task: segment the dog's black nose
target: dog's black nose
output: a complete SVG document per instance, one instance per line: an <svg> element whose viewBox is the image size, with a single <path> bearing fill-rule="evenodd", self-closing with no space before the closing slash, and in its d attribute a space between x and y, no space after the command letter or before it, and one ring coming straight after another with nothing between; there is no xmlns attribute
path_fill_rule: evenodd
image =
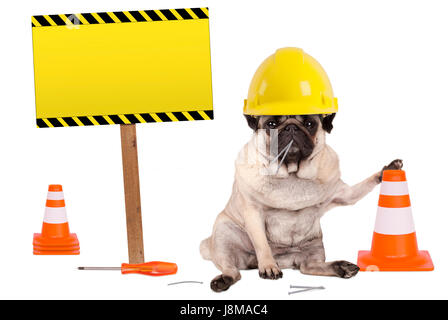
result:
<svg viewBox="0 0 448 320"><path fill-rule="evenodd" d="M290 124L288 125L283 129L286 131L290 133L293 133L299 131L299 127L294 124Z"/></svg>

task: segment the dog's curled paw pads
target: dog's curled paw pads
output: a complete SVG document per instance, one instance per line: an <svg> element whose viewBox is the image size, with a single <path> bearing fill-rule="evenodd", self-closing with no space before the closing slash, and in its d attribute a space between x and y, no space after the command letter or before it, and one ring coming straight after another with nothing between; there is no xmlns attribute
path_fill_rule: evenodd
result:
<svg viewBox="0 0 448 320"><path fill-rule="evenodd" d="M378 177L378 182L380 183L382 182L383 174L384 170L401 170L403 166L403 160L399 159L396 159L386 166L384 166L380 173Z"/></svg>
<svg viewBox="0 0 448 320"><path fill-rule="evenodd" d="M212 280L210 284L211 289L216 292L221 292L227 290L234 282L233 278L229 276L225 275L219 275Z"/></svg>
<svg viewBox="0 0 448 320"><path fill-rule="evenodd" d="M332 266L337 276L341 278L350 278L354 276L359 272L360 268L356 265L352 263L345 261L337 261L332 264Z"/></svg>
<svg viewBox="0 0 448 320"><path fill-rule="evenodd" d="M383 171L386 170L401 170L403 166L403 160L399 159L397 159L393 161L388 165L384 167Z"/></svg>
<svg viewBox="0 0 448 320"><path fill-rule="evenodd" d="M264 279L268 279L275 280L282 278L283 274L280 268L275 264L268 264L264 266L259 266L259 276Z"/></svg>

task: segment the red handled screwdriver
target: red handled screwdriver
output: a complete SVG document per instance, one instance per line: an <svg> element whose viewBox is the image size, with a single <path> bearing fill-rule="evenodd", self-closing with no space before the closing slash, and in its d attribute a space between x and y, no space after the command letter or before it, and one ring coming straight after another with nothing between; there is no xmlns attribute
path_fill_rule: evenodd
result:
<svg viewBox="0 0 448 320"><path fill-rule="evenodd" d="M109 271L113 271L120 270L122 274L138 274L152 276L160 276L176 274L178 269L177 264L173 263L157 261L146 262L148 263L134 264L128 264L124 263L119 267L78 267L78 270L90 270Z"/></svg>

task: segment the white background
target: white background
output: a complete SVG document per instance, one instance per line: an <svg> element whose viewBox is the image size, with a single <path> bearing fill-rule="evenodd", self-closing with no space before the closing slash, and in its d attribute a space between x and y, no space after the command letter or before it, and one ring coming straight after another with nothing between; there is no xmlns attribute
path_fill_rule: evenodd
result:
<svg viewBox="0 0 448 320"><path fill-rule="evenodd" d="M0 18L0 111L0 298L159 299L244 299L448 298L445 285L448 280L446 181L446 149L448 49L446 40L448 27L447 5L440 1L124 1L11 1L4 3ZM201 259L198 248L201 240L210 234L215 217L225 205L231 191L236 153L252 134L242 115L242 107L252 75L261 61L281 46L301 46L324 66L332 82L340 107L334 122L335 128L327 141L339 153L344 181L352 184L364 179L397 157L404 159L420 248L430 250L436 269L433 273L362 273L350 280L302 275L298 271L286 270L283 279L276 281L258 279L258 271L242 271L242 280L225 293L217 294L209 290L209 281L219 273L212 263ZM180 270L176 276L156 278L107 272L84 272L75 270L77 266L116 266L127 260L126 235L119 126L41 129L35 128L33 65L30 16L42 14L193 7L210 6L210 21L215 121L138 125L138 141L146 260L164 260L177 262ZM322 222L328 260L345 259L356 263L357 250L370 248L379 188L352 207L337 208L326 214ZM78 234L81 244L81 256L32 256L32 235L41 229L47 186L51 183L63 183L71 229ZM326 290L288 296L289 284L326 286ZM167 287L168 282L198 279L205 284Z"/></svg>

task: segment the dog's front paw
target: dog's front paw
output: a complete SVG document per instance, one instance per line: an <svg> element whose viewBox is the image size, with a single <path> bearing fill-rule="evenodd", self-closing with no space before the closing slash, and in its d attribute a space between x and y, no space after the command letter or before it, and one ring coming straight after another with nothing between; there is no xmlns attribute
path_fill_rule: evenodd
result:
<svg viewBox="0 0 448 320"><path fill-rule="evenodd" d="M346 261L337 261L333 263L332 262L332 267L338 277L343 278L350 278L356 275L360 269L357 265L351 263Z"/></svg>
<svg viewBox="0 0 448 320"><path fill-rule="evenodd" d="M403 160L399 159L396 159L386 166L384 166L378 178L379 182L382 182L382 179L384 170L401 170L403 166Z"/></svg>
<svg viewBox="0 0 448 320"><path fill-rule="evenodd" d="M261 264L260 263L258 267L259 271L259 276L264 279L268 279L275 280L282 278L283 274L281 270L275 262L271 263Z"/></svg>
<svg viewBox="0 0 448 320"><path fill-rule="evenodd" d="M383 168L383 172L385 170L401 170L403 166L403 160L399 159L397 159L393 161L388 165Z"/></svg>

